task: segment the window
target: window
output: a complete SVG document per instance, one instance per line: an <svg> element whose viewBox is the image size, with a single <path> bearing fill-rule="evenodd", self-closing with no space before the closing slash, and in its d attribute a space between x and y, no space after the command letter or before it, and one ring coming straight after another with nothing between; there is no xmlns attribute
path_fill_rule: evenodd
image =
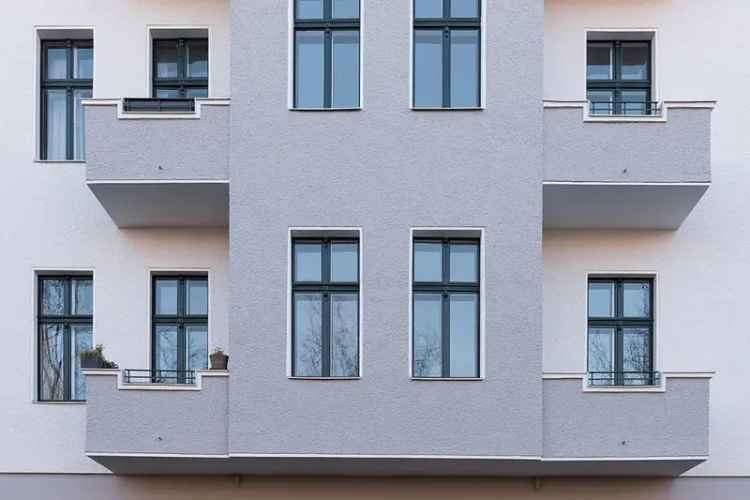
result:
<svg viewBox="0 0 750 500"><path fill-rule="evenodd" d="M38 401L82 401L86 399L86 386L80 363L80 351L92 348L93 300L93 278L89 275L39 275L38 280L37 326L38 330L37 357Z"/></svg>
<svg viewBox="0 0 750 500"><path fill-rule="evenodd" d="M83 160L85 156L85 139L82 100L92 97L93 79L93 40L42 41L41 66L41 147L40 156L42 160Z"/></svg>
<svg viewBox="0 0 750 500"><path fill-rule="evenodd" d="M590 114L595 115L648 115L657 112L656 105L651 102L651 41L589 41L587 48L587 97L590 103Z"/></svg>
<svg viewBox="0 0 750 500"><path fill-rule="evenodd" d="M413 106L419 108L467 108L480 106L480 65L481 15L480 0L414 0Z"/></svg>
<svg viewBox="0 0 750 500"><path fill-rule="evenodd" d="M292 375L299 377L359 377L359 242L355 239L319 239L295 238L293 243L292 312Z"/></svg>
<svg viewBox="0 0 750 500"><path fill-rule="evenodd" d="M360 0L295 0L294 15L294 108L356 108L360 106Z"/></svg>
<svg viewBox="0 0 750 500"><path fill-rule="evenodd" d="M412 322L413 338L413 376L419 378L476 378L480 377L479 348L479 294L480 290L479 241L458 239L426 239L418 238L413 241L413 314Z"/></svg>
<svg viewBox="0 0 750 500"><path fill-rule="evenodd" d="M208 38L182 39L153 39L153 97L165 99L182 98L203 98L208 97Z"/></svg>
<svg viewBox="0 0 750 500"><path fill-rule="evenodd" d="M166 275L153 277L152 294L152 368L156 383L184 383L192 379L188 371L208 369L208 281L206 276L196 275Z"/></svg>
<svg viewBox="0 0 750 500"><path fill-rule="evenodd" d="M656 382L653 368L653 280L644 278L595 278L588 281L588 364L589 380L591 385L652 385Z"/></svg>

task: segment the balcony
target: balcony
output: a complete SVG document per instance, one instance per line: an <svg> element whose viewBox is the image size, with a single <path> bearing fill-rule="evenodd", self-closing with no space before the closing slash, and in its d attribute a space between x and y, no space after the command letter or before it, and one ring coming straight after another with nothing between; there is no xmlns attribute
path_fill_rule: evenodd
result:
<svg viewBox="0 0 750 500"><path fill-rule="evenodd" d="M227 100L203 99L139 99L107 100L91 99L85 101L87 164L87 184L118 227L199 227L226 226L228 222L229 104Z"/></svg>
<svg viewBox="0 0 750 500"><path fill-rule="evenodd" d="M678 229L708 188L711 178L711 114L714 102L683 102L641 103L635 109L632 103L593 103L592 109L586 101L564 102L546 101L544 112L544 228L569 229Z"/></svg>
<svg viewBox="0 0 750 500"><path fill-rule="evenodd" d="M630 379L639 385L609 385L619 377L629 381L623 373L615 377L598 374L545 374L543 390L544 475L609 475L676 476L706 460L709 452L709 387L710 373L665 373Z"/></svg>

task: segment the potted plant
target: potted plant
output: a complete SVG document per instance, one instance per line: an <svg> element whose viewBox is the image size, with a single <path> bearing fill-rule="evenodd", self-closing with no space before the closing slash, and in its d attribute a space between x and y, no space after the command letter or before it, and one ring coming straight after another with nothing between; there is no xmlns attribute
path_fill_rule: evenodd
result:
<svg viewBox="0 0 750 500"><path fill-rule="evenodd" d="M226 370L227 368L229 356L224 353L222 347L216 347L210 356L210 365L212 370Z"/></svg>
<svg viewBox="0 0 750 500"><path fill-rule="evenodd" d="M80 356L81 366L83 369L100 368L118 368L117 364L106 359L103 354L103 345L98 343L94 348L81 351Z"/></svg>

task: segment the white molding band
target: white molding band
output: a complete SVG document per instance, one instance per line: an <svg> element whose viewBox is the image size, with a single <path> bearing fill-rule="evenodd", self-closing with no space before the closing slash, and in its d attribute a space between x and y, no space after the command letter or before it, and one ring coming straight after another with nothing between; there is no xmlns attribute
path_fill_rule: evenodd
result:
<svg viewBox="0 0 750 500"><path fill-rule="evenodd" d="M80 103L84 106L117 106L117 119L201 119L202 106L230 106L230 98L195 98L195 112L155 112L151 113L137 112L124 112L124 98L107 99L97 98L95 99L83 99Z"/></svg>
<svg viewBox="0 0 750 500"><path fill-rule="evenodd" d="M668 118L668 109L706 109L713 110L718 102L714 100L662 100L662 112L657 115L624 116L600 115L591 115L589 111L589 102L586 100L564 100L544 99L543 104L545 109L565 108L569 109L582 108L583 118L584 122L618 123L639 122L666 122Z"/></svg>
<svg viewBox="0 0 750 500"><path fill-rule="evenodd" d="M147 384L125 383L123 379L124 370L119 368L109 369L103 369L84 369L83 374L87 376L108 376L117 378L117 390L124 390L153 391L202 391L203 378L222 377L229 378L229 372L224 370L196 370L196 381L194 385L184 384Z"/></svg>
<svg viewBox="0 0 750 500"><path fill-rule="evenodd" d="M542 376L543 380L580 380L582 385L582 392L589 393L666 393L667 379L712 379L716 372L711 371L663 371L661 374L661 381L659 385L655 386L591 386L587 384L587 373L583 372L544 372Z"/></svg>

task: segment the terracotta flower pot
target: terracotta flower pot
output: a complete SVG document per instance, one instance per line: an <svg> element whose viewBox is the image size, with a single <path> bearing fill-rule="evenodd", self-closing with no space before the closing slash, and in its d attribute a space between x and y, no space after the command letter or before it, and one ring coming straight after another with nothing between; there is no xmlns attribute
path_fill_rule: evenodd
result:
<svg viewBox="0 0 750 500"><path fill-rule="evenodd" d="M213 370L227 370L229 356L223 353L214 353L210 355L210 368Z"/></svg>

